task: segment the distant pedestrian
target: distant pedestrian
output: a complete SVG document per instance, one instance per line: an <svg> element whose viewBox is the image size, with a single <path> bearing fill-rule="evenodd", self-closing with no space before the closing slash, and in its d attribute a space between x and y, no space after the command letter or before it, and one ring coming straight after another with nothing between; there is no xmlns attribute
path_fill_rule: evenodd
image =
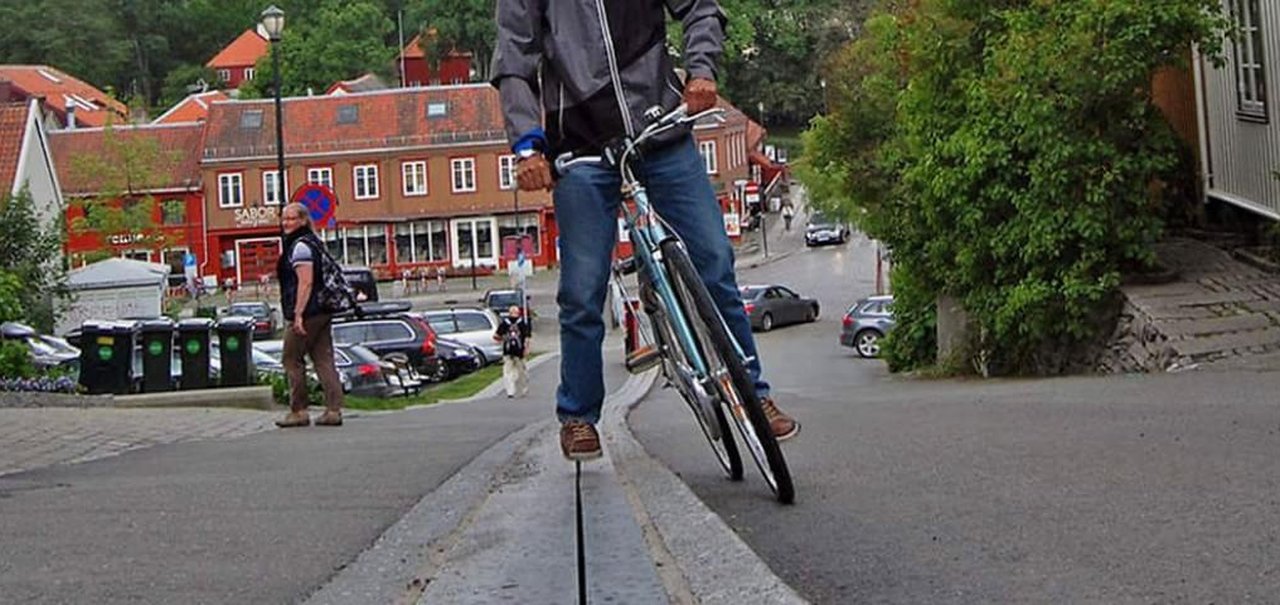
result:
<svg viewBox="0 0 1280 605"><path fill-rule="evenodd" d="M428 290L429 272L428 268L426 266L418 267L419 281L419 292L424 293Z"/></svg>
<svg viewBox="0 0 1280 605"><path fill-rule="evenodd" d="M784 227L786 231L790 231L792 222L794 215L794 210L791 204L789 203L782 206L782 216L784 220Z"/></svg>
<svg viewBox="0 0 1280 605"><path fill-rule="evenodd" d="M301 203L290 203L281 212L281 224L284 237L283 248L277 267L282 312L289 325L284 334L283 363L289 387L291 411L275 424L283 428L308 426L311 422L307 409L309 402L305 357L310 357L325 397L326 411L314 421L317 425L338 426L342 424L343 391L335 365L331 325L333 315L323 312L315 294L322 287L321 258L327 251L312 229L309 210Z"/></svg>
<svg viewBox="0 0 1280 605"><path fill-rule="evenodd" d="M504 386L508 398L519 396L523 397L527 394L528 386L527 368L525 361L528 343L531 336L531 326L523 316L521 307L512 305L508 310L508 314L499 325L494 336L495 340L502 343L503 359L504 363L503 370Z"/></svg>
<svg viewBox="0 0 1280 605"><path fill-rule="evenodd" d="M439 291L443 292L446 291L446 268L442 265L436 267L436 275Z"/></svg>

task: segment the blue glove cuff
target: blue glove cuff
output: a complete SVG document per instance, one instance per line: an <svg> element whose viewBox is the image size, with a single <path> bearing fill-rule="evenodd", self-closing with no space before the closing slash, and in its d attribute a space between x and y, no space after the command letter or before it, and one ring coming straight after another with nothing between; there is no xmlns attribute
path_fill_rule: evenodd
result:
<svg viewBox="0 0 1280 605"><path fill-rule="evenodd" d="M545 151L547 147L547 139L544 130L539 127L531 130L523 135L513 144L511 148L513 152L518 153L525 150L534 149L541 151Z"/></svg>

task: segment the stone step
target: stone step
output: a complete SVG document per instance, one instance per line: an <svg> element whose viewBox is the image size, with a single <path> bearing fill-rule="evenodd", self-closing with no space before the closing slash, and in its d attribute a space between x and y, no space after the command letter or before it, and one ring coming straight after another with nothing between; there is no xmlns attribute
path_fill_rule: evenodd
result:
<svg viewBox="0 0 1280 605"><path fill-rule="evenodd" d="M1174 321L1156 321L1155 325L1161 333L1174 340L1207 336L1217 334L1258 330L1263 330L1274 325L1270 318L1261 314L1246 314L1233 316Z"/></svg>
<svg viewBox="0 0 1280 605"><path fill-rule="evenodd" d="M1178 355L1196 359L1200 359L1217 353L1242 352L1255 347L1280 347L1280 328L1271 327L1266 329L1179 340L1174 340L1169 343Z"/></svg>

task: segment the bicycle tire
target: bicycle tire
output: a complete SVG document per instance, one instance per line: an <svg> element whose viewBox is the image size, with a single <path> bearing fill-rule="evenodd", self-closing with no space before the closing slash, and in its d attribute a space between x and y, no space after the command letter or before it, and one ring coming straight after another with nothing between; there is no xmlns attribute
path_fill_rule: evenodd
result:
<svg viewBox="0 0 1280 605"><path fill-rule="evenodd" d="M673 355L684 355L673 335L668 318L663 311L657 310L649 315L654 328L655 343L663 352L663 371L668 380L673 383L694 416L701 432L716 456L721 467L732 481L741 481L744 477L744 468L739 450L720 405L713 405L712 409L719 434L719 439L713 436L704 416L698 409L699 404L690 399L695 396L685 391L693 387L686 385L686 377L681 375ZM686 308L686 316L692 316Z"/></svg>
<svg viewBox="0 0 1280 605"><path fill-rule="evenodd" d="M705 352L718 357L728 374L730 382L716 381L726 391L721 393L726 399L736 394L745 417L735 413L730 401L722 401L763 476L779 502L789 504L794 503L794 485L781 449L770 428L751 379L715 303L685 250L678 240L667 240L660 247L674 284L685 286L698 313L689 319L695 328L702 327L710 345Z"/></svg>

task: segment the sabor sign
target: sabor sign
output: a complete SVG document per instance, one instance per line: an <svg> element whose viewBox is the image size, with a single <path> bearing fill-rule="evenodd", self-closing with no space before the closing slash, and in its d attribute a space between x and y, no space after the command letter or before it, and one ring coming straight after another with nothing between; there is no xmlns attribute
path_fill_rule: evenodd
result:
<svg viewBox="0 0 1280 605"><path fill-rule="evenodd" d="M279 221L279 217L278 208L274 206L255 206L247 208L237 208L234 212L236 226L242 228L269 226L276 225Z"/></svg>

